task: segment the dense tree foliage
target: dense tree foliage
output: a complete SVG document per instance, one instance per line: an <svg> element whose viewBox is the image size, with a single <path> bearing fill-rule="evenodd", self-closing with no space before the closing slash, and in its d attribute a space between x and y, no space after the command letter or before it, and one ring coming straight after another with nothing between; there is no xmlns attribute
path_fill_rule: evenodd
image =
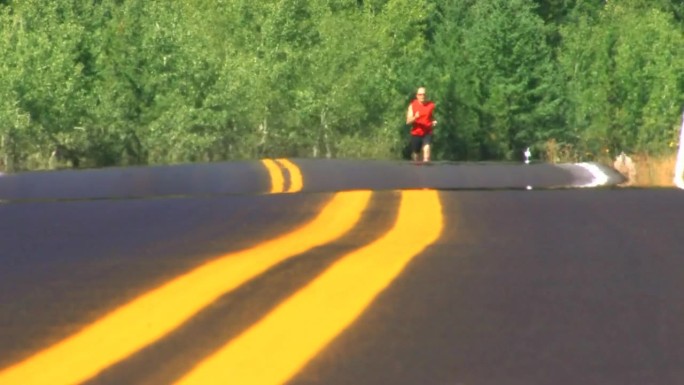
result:
<svg viewBox="0 0 684 385"><path fill-rule="evenodd" d="M623 150L654 153L670 151L677 134L684 93L684 4L673 0L266 0L164 1L124 0L57 0L49 2L3 0L0 9L0 169L36 169L69 165L82 167L224 160L275 156L401 158L409 132L403 121L406 106L418 86L424 85L437 105L436 158L460 160L506 160L518 158L527 146L550 158L589 159Z"/></svg>

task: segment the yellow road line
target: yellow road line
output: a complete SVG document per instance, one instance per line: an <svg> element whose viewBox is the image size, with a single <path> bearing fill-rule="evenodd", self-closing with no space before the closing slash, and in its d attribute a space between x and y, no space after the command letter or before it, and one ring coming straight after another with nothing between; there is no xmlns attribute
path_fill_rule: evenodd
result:
<svg viewBox="0 0 684 385"><path fill-rule="evenodd" d="M290 184L289 188L287 192L293 193L301 191L303 184L303 178L300 170L294 163L289 160L284 158L276 159L276 161L281 164L288 170L290 178Z"/></svg>
<svg viewBox="0 0 684 385"><path fill-rule="evenodd" d="M31 356L25 360L0 371L0 385L56 385L81 383L93 377L101 371L165 336L221 296L280 262L315 247L331 242L343 235L357 223L371 196L370 191L356 191L336 194L316 218L292 232L243 251L232 253L205 264L147 293L116 309L72 336Z"/></svg>
<svg viewBox="0 0 684 385"><path fill-rule="evenodd" d="M267 169L271 182L271 193L280 193L284 192L285 183L283 175L279 166L274 160L270 159L264 159L260 161Z"/></svg>
<svg viewBox="0 0 684 385"><path fill-rule="evenodd" d="M409 191L403 193L398 217L393 228L378 240L347 255L272 311L256 324L203 361L184 377L178 381L176 385L202 384L256 384L260 385L279 384L286 382L343 330L351 324L371 303L377 295L397 277L412 258L438 239L443 227L442 210L437 191Z"/></svg>

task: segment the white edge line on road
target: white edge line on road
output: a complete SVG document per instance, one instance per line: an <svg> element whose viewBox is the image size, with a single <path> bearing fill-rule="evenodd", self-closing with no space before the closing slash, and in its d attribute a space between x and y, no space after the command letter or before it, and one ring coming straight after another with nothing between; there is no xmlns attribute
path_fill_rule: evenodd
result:
<svg viewBox="0 0 684 385"><path fill-rule="evenodd" d="M586 188L591 188L605 185L608 183L609 179L608 175L603 172L597 165L589 163L578 163L577 166L581 167L588 171L592 176L592 180L589 184L580 185L577 187Z"/></svg>
<svg viewBox="0 0 684 385"><path fill-rule="evenodd" d="M679 147L675 168L674 173L674 177L673 181L676 186L681 189L684 189L684 127L684 114L682 120L682 125L680 130Z"/></svg>
<svg viewBox="0 0 684 385"><path fill-rule="evenodd" d="M677 187L681 189L684 189L684 180L681 175L675 177L674 182Z"/></svg>

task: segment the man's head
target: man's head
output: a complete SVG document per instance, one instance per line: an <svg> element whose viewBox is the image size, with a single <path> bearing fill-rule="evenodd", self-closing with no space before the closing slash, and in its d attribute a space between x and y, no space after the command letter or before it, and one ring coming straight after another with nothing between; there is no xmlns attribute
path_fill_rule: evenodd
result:
<svg viewBox="0 0 684 385"><path fill-rule="evenodd" d="M416 97L418 101L423 102L426 100L426 91L425 87L419 87L416 93Z"/></svg>

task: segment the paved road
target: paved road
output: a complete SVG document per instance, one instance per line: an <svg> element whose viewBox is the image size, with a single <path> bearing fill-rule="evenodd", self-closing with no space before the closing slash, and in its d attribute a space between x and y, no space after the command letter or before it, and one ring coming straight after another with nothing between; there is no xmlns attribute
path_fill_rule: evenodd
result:
<svg viewBox="0 0 684 385"><path fill-rule="evenodd" d="M679 190L595 189L567 187L590 184L595 177L579 166L492 164L439 164L424 166L393 162L295 160L291 163L242 162L224 164L19 174L0 177L0 320L0 384L165 384L169 383L410 384L681 384L684 379L684 226L684 192Z"/></svg>

